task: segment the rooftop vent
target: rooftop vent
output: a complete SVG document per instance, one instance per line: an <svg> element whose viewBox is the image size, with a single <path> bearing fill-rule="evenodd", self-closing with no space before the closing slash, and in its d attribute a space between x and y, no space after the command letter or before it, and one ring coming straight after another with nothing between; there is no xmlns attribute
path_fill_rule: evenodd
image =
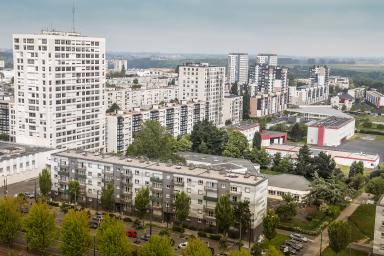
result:
<svg viewBox="0 0 384 256"><path fill-rule="evenodd" d="M178 165L174 168L178 169L181 169L181 166Z"/></svg>

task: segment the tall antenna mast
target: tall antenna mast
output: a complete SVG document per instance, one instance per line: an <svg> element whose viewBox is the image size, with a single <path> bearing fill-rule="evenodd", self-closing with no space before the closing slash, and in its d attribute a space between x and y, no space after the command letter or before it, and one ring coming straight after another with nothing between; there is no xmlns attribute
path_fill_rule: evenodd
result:
<svg viewBox="0 0 384 256"><path fill-rule="evenodd" d="M72 32L75 32L75 0L73 0L72 11Z"/></svg>

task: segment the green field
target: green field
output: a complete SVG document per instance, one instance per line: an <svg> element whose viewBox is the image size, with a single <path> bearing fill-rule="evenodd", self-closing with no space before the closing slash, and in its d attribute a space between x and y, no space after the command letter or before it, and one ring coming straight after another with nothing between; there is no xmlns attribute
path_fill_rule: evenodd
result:
<svg viewBox="0 0 384 256"><path fill-rule="evenodd" d="M374 64L331 64L329 65L331 69L336 69L352 71L364 72L368 72L383 71L384 69L384 65Z"/></svg>
<svg viewBox="0 0 384 256"><path fill-rule="evenodd" d="M366 253L354 250L344 249L346 250L341 251L338 253L334 252L330 247L328 247L323 251L322 255L325 256L367 256L368 254Z"/></svg>
<svg viewBox="0 0 384 256"><path fill-rule="evenodd" d="M375 212L376 210L375 205L371 204L366 204L364 205L360 205L353 214L349 217L349 221L351 225L356 227L356 231L360 231L361 235L368 237L371 241L373 238L374 231L375 217Z"/></svg>

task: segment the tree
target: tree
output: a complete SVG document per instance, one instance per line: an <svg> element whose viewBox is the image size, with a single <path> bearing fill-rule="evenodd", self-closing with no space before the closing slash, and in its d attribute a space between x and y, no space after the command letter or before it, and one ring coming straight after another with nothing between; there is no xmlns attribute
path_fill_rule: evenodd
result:
<svg viewBox="0 0 384 256"><path fill-rule="evenodd" d="M240 93L243 97L243 118L244 120L249 119L250 107L250 97L249 88L248 86L244 86L242 91L240 91Z"/></svg>
<svg viewBox="0 0 384 256"><path fill-rule="evenodd" d="M236 82L232 84L230 90L230 94L237 95L239 94L239 87L237 82Z"/></svg>
<svg viewBox="0 0 384 256"><path fill-rule="evenodd" d="M256 132L254 135L252 143L253 147L253 148L260 149L261 149L261 136L260 132Z"/></svg>
<svg viewBox="0 0 384 256"><path fill-rule="evenodd" d="M226 144L228 140L228 135L226 130L217 128L213 123L206 120L204 120L196 123L193 128L191 135L192 151L202 153L218 155L221 155Z"/></svg>
<svg viewBox="0 0 384 256"><path fill-rule="evenodd" d="M278 164L277 165L275 164L274 165L271 169L272 171L284 173L294 173L294 165L292 160L289 155L284 157L282 157L281 160L278 160ZM277 162L275 158L274 160L274 164L275 163ZM276 154L275 157L276 159Z"/></svg>
<svg viewBox="0 0 384 256"><path fill-rule="evenodd" d="M312 164L313 161L312 160L311 153L307 144L304 145L304 146L300 148L298 155L298 157L296 163L295 174L301 175L307 177L311 177L313 173Z"/></svg>
<svg viewBox="0 0 384 256"><path fill-rule="evenodd" d="M202 240L195 238L193 238L188 241L188 244L182 254L184 256L206 256L211 255L211 251L207 246Z"/></svg>
<svg viewBox="0 0 384 256"><path fill-rule="evenodd" d="M270 240L274 238L276 235L276 229L278 225L279 221L279 218L272 209L268 209L266 214L263 218L263 232L266 238Z"/></svg>
<svg viewBox="0 0 384 256"><path fill-rule="evenodd" d="M19 206L17 199L5 197L0 199L0 241L8 245L8 246L12 246L18 232L21 228L21 214Z"/></svg>
<svg viewBox="0 0 384 256"><path fill-rule="evenodd" d="M48 208L47 204L43 203L35 203L31 208L28 215L25 220L24 226L26 233L26 237L27 243L29 248L38 250L41 254L45 255L47 249L53 242L55 238L56 234L56 230L54 213Z"/></svg>
<svg viewBox="0 0 384 256"><path fill-rule="evenodd" d="M176 254L175 253L172 247L170 238L167 236L163 236L153 235L149 240L149 241L139 248L138 255L141 256L173 256Z"/></svg>
<svg viewBox="0 0 384 256"><path fill-rule="evenodd" d="M353 189L356 190L358 190L362 188L365 184L367 179L366 178L363 174L358 173L351 178L349 178L348 182L348 186Z"/></svg>
<svg viewBox="0 0 384 256"><path fill-rule="evenodd" d="M249 201L241 201L237 203L236 202L234 209L234 216L235 216L238 223L241 224L240 241L242 237L242 233L247 230L250 226L251 217L252 215L250 210Z"/></svg>
<svg viewBox="0 0 384 256"><path fill-rule="evenodd" d="M321 178L316 171L313 177L313 180L310 185L311 189L310 193L305 197L306 203L310 205L315 205L319 206L323 203L332 204L345 204L345 198L351 194L350 190L345 183L338 178L334 176L328 179Z"/></svg>
<svg viewBox="0 0 384 256"><path fill-rule="evenodd" d="M230 195L227 194L223 195L219 198L215 208L215 212L216 222L219 229L226 234L228 230L233 223L234 219L234 211L233 206L230 201L229 196Z"/></svg>
<svg viewBox="0 0 384 256"><path fill-rule="evenodd" d="M267 256L282 256L283 254L275 247L271 245L269 246L268 247L268 251L266 255Z"/></svg>
<svg viewBox="0 0 384 256"><path fill-rule="evenodd" d="M224 149L223 154L224 156L233 157L239 158L243 156L245 151L249 149L249 144L247 138L241 133L237 131L233 130L228 130L228 141L225 146Z"/></svg>
<svg viewBox="0 0 384 256"><path fill-rule="evenodd" d="M41 194L45 196L46 198L49 193L50 193L52 185L51 176L49 170L46 168L44 168L41 173L40 173L38 178L40 190Z"/></svg>
<svg viewBox="0 0 384 256"><path fill-rule="evenodd" d="M115 205L114 198L114 190L113 183L111 182L109 182L106 186L102 188L101 197L100 196L101 204L102 208L107 211L112 211L114 208L114 203Z"/></svg>
<svg viewBox="0 0 384 256"><path fill-rule="evenodd" d="M130 256L132 251L132 247L125 233L125 229L124 225L119 219L113 218L108 215L106 215L102 221L100 226L97 230L96 237L98 248L103 256Z"/></svg>
<svg viewBox="0 0 384 256"><path fill-rule="evenodd" d="M284 202L283 204L277 207L276 212L280 219L282 220L286 220L290 219L295 216L297 212L296 207L297 209L297 202L295 198L289 194L283 194L283 198Z"/></svg>
<svg viewBox="0 0 384 256"><path fill-rule="evenodd" d="M351 239L351 231L350 227L347 222L343 221L334 221L328 226L329 244L332 249L336 252L339 252L347 247Z"/></svg>
<svg viewBox="0 0 384 256"><path fill-rule="evenodd" d="M127 153L128 155L139 156L145 156L151 159L153 159L179 161L181 160L176 154L177 149L176 142L173 136L169 134L163 126L157 121L148 120L143 123L141 130L134 135L134 140L132 144L128 146Z"/></svg>
<svg viewBox="0 0 384 256"><path fill-rule="evenodd" d="M327 155L322 150L318 155L313 158L313 162L312 167L313 165L313 170L318 173L320 177L327 179L331 177L335 169L336 165L335 161L332 159L331 155Z"/></svg>
<svg viewBox="0 0 384 256"><path fill-rule="evenodd" d="M133 80L133 84L137 85L138 83L138 79L136 78L134 79Z"/></svg>
<svg viewBox="0 0 384 256"><path fill-rule="evenodd" d="M68 189L71 201L75 201L73 202L77 203L77 198L79 197L80 191L80 184L78 180L71 180L68 185Z"/></svg>
<svg viewBox="0 0 384 256"><path fill-rule="evenodd" d="M306 135L307 129L306 125L305 124L295 123L292 127L288 133L289 138L294 141L299 141L303 140Z"/></svg>
<svg viewBox="0 0 384 256"><path fill-rule="evenodd" d="M191 151L192 147L192 144L190 140L190 135L189 135L185 134L187 135L178 136L176 143L176 151Z"/></svg>
<svg viewBox="0 0 384 256"><path fill-rule="evenodd" d="M251 250L251 255L254 256L262 256L263 254L263 248L261 243L259 242L255 242L252 247Z"/></svg>
<svg viewBox="0 0 384 256"><path fill-rule="evenodd" d="M109 113L114 113L120 110L120 106L116 103L113 103L107 110L106 112Z"/></svg>
<svg viewBox="0 0 384 256"><path fill-rule="evenodd" d="M136 193L135 202L135 207L137 214L140 219L144 219L148 212L150 205L150 192L148 187L143 187Z"/></svg>
<svg viewBox="0 0 384 256"><path fill-rule="evenodd" d="M238 251L231 251L229 254L229 256L251 256L251 255L248 250L247 250L243 248L242 248Z"/></svg>
<svg viewBox="0 0 384 256"><path fill-rule="evenodd" d="M175 215L177 220L182 224L186 220L189 215L191 201L187 194L183 191L176 194L175 207Z"/></svg>
<svg viewBox="0 0 384 256"><path fill-rule="evenodd" d="M369 182L368 181L366 188L366 192L373 194L375 196L375 200L378 200L380 196L380 195L384 194L384 179L382 176L371 179Z"/></svg>
<svg viewBox="0 0 384 256"><path fill-rule="evenodd" d="M266 151L265 149L258 150L254 149L253 149L251 153L252 158L250 160L259 164L261 168L268 168L271 162L271 159L269 155Z"/></svg>
<svg viewBox="0 0 384 256"><path fill-rule="evenodd" d="M363 174L364 170L364 165L362 161L358 161L358 162L355 161L351 164L348 177L351 178L356 175L359 174Z"/></svg>
<svg viewBox="0 0 384 256"><path fill-rule="evenodd" d="M66 256L81 256L85 254L91 243L91 238L90 231L88 225L88 217L86 211L77 211L69 210L69 212L65 215L63 220L61 229L62 247L62 254Z"/></svg>

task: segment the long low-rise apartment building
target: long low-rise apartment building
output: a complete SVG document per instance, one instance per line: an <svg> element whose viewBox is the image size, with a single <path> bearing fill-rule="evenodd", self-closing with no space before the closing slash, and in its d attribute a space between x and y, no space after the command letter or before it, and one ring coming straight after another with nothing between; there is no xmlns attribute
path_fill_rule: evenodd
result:
<svg viewBox="0 0 384 256"><path fill-rule="evenodd" d="M384 95L379 92L374 90L369 90L371 91L366 91L366 96L365 94L366 102L367 102L373 105L377 108L383 107L384 105Z"/></svg>
<svg viewBox="0 0 384 256"><path fill-rule="evenodd" d="M331 156L335 160L336 164L347 166L351 166L353 162L362 161L365 168L375 168L379 165L380 161L380 157L378 154L374 154L359 152L351 152L345 151L333 150L326 148L311 147L312 156L318 155L321 151ZM274 155L279 152L283 156L288 156L295 160L296 159L300 149L300 146L275 144L264 148L270 155Z"/></svg>
<svg viewBox="0 0 384 256"><path fill-rule="evenodd" d="M193 102L181 101L180 104L173 103L169 103L162 105L154 105L148 108L134 108L128 111L120 111L116 113L109 113L106 117L106 152L122 152L126 150L129 145L133 142L133 135L140 130L143 123L147 120L153 120L157 121L166 128L168 132L174 136L182 135L191 133L195 124L205 118L205 104L202 102Z"/></svg>
<svg viewBox="0 0 384 256"><path fill-rule="evenodd" d="M78 197L79 203L96 206L100 197L102 188L110 182L113 186L114 190L115 210L122 212L133 212L136 193L143 187L150 187L154 217L163 219L173 216L176 193L183 191L191 198L190 214L185 224L203 228L216 228L215 207L218 200L224 194L229 195L231 202L249 201L252 221L252 227L255 231L262 222L267 207L268 179L248 173L235 172L222 166L218 168L197 166L192 164L188 165L173 165L168 163L156 162L113 155L72 151L67 150L53 154L50 163L52 179L52 190L57 197L64 200L68 198L68 183L72 180L78 180L80 184L80 193Z"/></svg>

